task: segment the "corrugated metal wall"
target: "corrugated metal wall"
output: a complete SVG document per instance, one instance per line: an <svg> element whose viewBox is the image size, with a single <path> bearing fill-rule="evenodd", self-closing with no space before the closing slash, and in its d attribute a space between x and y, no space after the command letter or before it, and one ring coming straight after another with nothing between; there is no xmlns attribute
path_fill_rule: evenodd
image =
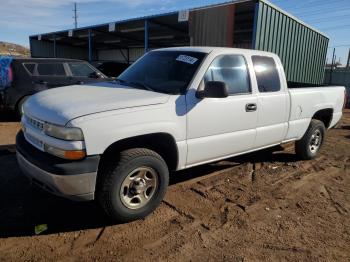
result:
<svg viewBox="0 0 350 262"><path fill-rule="evenodd" d="M75 59L88 60L88 49L85 47L76 47L67 45L63 45L57 44L56 51L56 58L68 58ZM36 39L31 39L31 53L32 57L41 57L45 58L54 57L54 47L53 42L34 40ZM114 60L122 62L126 62L125 61L124 57L118 49L112 49L108 50L103 50L93 51L93 60ZM130 48L129 51L129 58L131 63L134 62L144 54L144 48ZM125 56L127 56L127 49L122 49Z"/></svg>
<svg viewBox="0 0 350 262"><path fill-rule="evenodd" d="M56 57L59 58L65 58L78 59L87 60L88 58L88 52L86 48L75 47L73 46L63 45L57 44L56 51ZM43 57L45 58L50 57L54 57L54 47L53 42L34 40L36 39L30 39L30 43L31 53L32 57Z"/></svg>
<svg viewBox="0 0 350 262"><path fill-rule="evenodd" d="M348 88L350 88L350 69L334 69L331 73L331 69L327 69L325 75L324 82L325 84L338 85L345 86ZM332 73L332 78L331 76Z"/></svg>
<svg viewBox="0 0 350 262"><path fill-rule="evenodd" d="M232 5L227 5L203 9L196 10L190 12L189 26L190 44L192 46L218 46L231 47L233 44L233 34L234 18L235 4L230 4Z"/></svg>
<svg viewBox="0 0 350 262"><path fill-rule="evenodd" d="M98 60L102 61L105 60L109 60L116 61L124 63L127 61L127 49L109 49L107 50L99 50L98 53Z"/></svg>
<svg viewBox="0 0 350 262"><path fill-rule="evenodd" d="M129 50L130 54L130 62L133 62L140 58L140 57L144 55L145 51L143 48L133 48ZM148 50L150 51L154 49L150 48Z"/></svg>
<svg viewBox="0 0 350 262"><path fill-rule="evenodd" d="M315 84L322 84L324 77L324 69L329 39L321 34L289 16L280 10L266 2L259 0L256 5L256 13L255 36L253 40L253 47L258 50L268 51L278 54L281 59L285 69L288 81Z"/></svg>
<svg viewBox="0 0 350 262"><path fill-rule="evenodd" d="M107 50L99 50L98 53L98 60L111 60L120 62L124 63L127 62L127 53L128 53L127 49L109 49ZM129 49L129 58L130 64L134 62L144 54L144 48L131 48L133 49Z"/></svg>

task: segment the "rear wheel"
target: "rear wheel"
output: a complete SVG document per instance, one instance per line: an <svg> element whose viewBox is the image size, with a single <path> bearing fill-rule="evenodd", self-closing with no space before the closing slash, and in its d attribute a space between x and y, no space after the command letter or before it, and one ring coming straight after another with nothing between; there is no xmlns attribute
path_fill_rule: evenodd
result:
<svg viewBox="0 0 350 262"><path fill-rule="evenodd" d="M162 200L165 194L169 179L169 172L166 164L160 155L153 151L139 148L141 149L132 149L121 152L119 161L113 161L109 162L107 168L99 173L98 187L96 196L100 204L109 216L114 220L120 222L127 222L145 217L156 209Z"/></svg>
<svg viewBox="0 0 350 262"><path fill-rule="evenodd" d="M323 144L323 143L325 136L326 129L322 121L312 119L308 129L301 140L295 142L295 150L297 155L303 159L305 160L309 160L315 158L318 154Z"/></svg>

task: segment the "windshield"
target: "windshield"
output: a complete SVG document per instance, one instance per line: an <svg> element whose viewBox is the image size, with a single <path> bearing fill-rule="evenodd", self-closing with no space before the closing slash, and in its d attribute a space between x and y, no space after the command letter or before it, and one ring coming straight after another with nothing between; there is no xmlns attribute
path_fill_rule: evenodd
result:
<svg viewBox="0 0 350 262"><path fill-rule="evenodd" d="M125 71L117 79L122 83L131 85L132 87L141 88L158 92L173 94L179 94L185 91L206 54L205 53L195 52L167 51L154 51L148 53Z"/></svg>

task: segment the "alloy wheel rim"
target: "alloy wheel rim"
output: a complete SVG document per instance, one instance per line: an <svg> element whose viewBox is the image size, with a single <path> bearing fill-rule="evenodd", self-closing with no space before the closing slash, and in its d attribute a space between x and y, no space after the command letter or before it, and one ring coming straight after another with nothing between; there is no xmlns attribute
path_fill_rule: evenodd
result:
<svg viewBox="0 0 350 262"><path fill-rule="evenodd" d="M158 177L157 172L153 169L149 167L139 167L128 174L124 180L120 189L120 198L124 206L130 209L139 209L145 206L151 200L155 193L158 187Z"/></svg>

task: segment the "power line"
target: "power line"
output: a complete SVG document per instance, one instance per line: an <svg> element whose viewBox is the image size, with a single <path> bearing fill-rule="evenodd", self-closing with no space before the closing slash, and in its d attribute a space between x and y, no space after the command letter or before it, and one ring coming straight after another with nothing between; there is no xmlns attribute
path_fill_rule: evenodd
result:
<svg viewBox="0 0 350 262"><path fill-rule="evenodd" d="M330 4L329 2L325 3L319 3L316 5L305 6L299 7L294 8L294 6L289 7L292 8L295 10L304 11L306 8L315 10L325 8L329 9L330 8L335 8L341 6L349 6L348 4L348 0L346 0L346 3L342 2L333 2L333 0Z"/></svg>
<svg viewBox="0 0 350 262"><path fill-rule="evenodd" d="M339 45L328 47L329 48L343 47L350 47L350 42L349 44L345 44Z"/></svg>
<svg viewBox="0 0 350 262"><path fill-rule="evenodd" d="M305 22L311 23L320 22L339 22L339 18L349 18L349 15L341 15L339 16L334 16L324 17L317 19L313 19L309 20L305 19L304 18ZM331 19L336 19L338 20L330 21L328 20Z"/></svg>
<svg viewBox="0 0 350 262"><path fill-rule="evenodd" d="M317 2L317 7L330 7L328 6L334 7L335 5L342 4L342 2L344 2L348 3L348 0L336 0L324 2L319 3L321 2L318 0L312 0L308 1L305 1L301 3L294 3L294 0L292 5L285 5L282 7L287 8L291 8L295 10L303 10L306 8L312 8L315 6L314 2ZM288 1L289 4L292 1ZM278 4L282 4L282 1L281 3Z"/></svg>
<svg viewBox="0 0 350 262"><path fill-rule="evenodd" d="M299 12L295 12L295 10L290 10L289 12L296 14L294 15L303 16L310 16L319 15L324 13L328 11L329 8L324 8L326 9L307 10L308 11ZM349 11L350 9L348 6L348 5L344 6L341 6L333 9L332 12L332 13L339 12Z"/></svg>
<svg viewBox="0 0 350 262"><path fill-rule="evenodd" d="M318 27L321 29L325 31L328 30L334 30L343 29L345 28L350 29L350 25L349 24L347 25L343 25L335 26L326 28Z"/></svg>
<svg viewBox="0 0 350 262"><path fill-rule="evenodd" d="M281 5L284 9L288 9L295 12L299 12L304 13L306 9L310 9L314 11L317 10L322 10L332 8L338 8L339 6L348 7L348 2L345 3L341 2L336 2L333 0L332 3L327 2L325 3L317 3L317 5L313 4L311 5L307 3L305 3L301 5L296 4L292 5Z"/></svg>

